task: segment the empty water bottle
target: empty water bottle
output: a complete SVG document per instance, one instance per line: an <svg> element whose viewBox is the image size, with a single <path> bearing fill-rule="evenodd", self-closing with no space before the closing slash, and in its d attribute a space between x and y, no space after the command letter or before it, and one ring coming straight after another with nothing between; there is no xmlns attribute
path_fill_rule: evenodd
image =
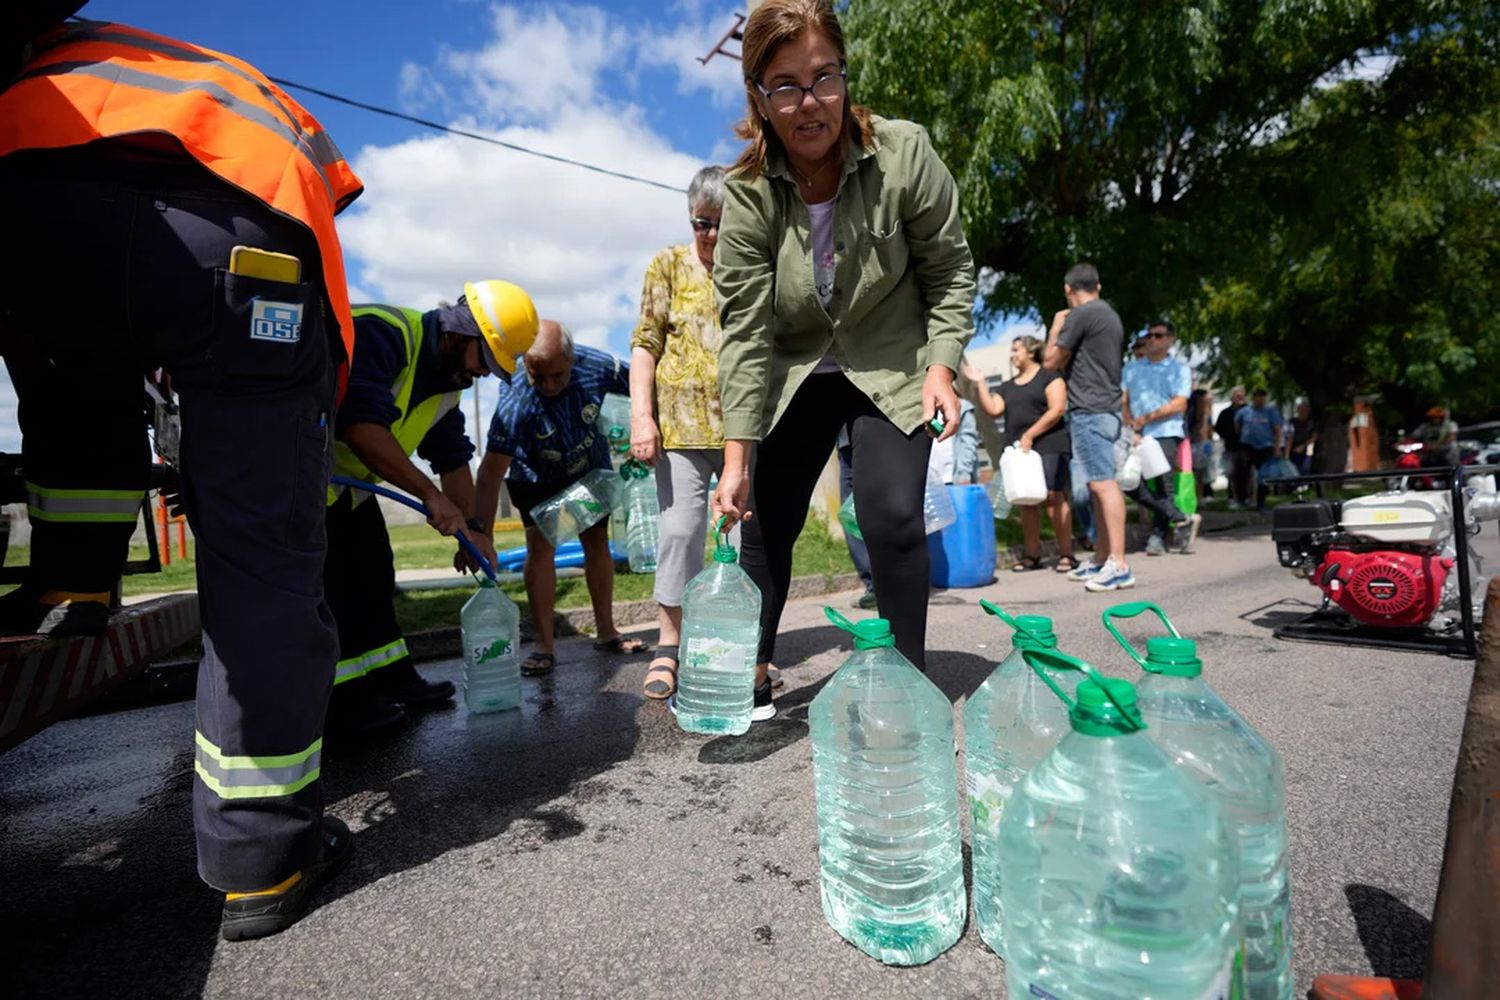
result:
<svg viewBox="0 0 1500 1000"><path fill-rule="evenodd" d="M604 396L601 403L596 424L597 432L607 440L612 456L622 457L628 454L630 447L630 402L628 397L610 392Z"/></svg>
<svg viewBox="0 0 1500 1000"><path fill-rule="evenodd" d="M1057 642L1051 618L1032 615L1009 616L988 601L980 600L981 606L1013 628L1011 652L967 700L964 710L965 784L971 816L974 915L982 940L998 954L1002 954L1001 884L1004 867L998 841L1003 808L1027 772L1071 729L1066 708L1022 656L1025 649L1056 649ZM1053 678L1070 696L1083 676L1078 671L1064 670Z"/></svg>
<svg viewBox="0 0 1500 1000"><path fill-rule="evenodd" d="M463 682L465 703L471 713L495 712L518 707L521 701L519 641L519 609L492 580L480 579L478 591L464 604L460 618L463 649Z"/></svg>
<svg viewBox="0 0 1500 1000"><path fill-rule="evenodd" d="M947 486L936 472L929 467L924 495L923 510L925 532L930 535L956 522L956 512Z"/></svg>
<svg viewBox="0 0 1500 1000"><path fill-rule="evenodd" d="M1028 663L1070 664L1091 674L1078 687L1070 712L1071 730L1025 777L1001 817L1000 848L1006 864L1002 893L1006 973L1012 997L1085 997L1094 1000L1225 1000L1238 996L1239 971L1236 854L1231 832L1216 801L1182 771L1148 737L1138 711L1134 687L1124 680L1100 678L1085 664L1051 650L1025 650Z"/></svg>
<svg viewBox="0 0 1500 1000"><path fill-rule="evenodd" d="M1003 478L997 467L991 480L986 489L991 502L994 518L998 520L1005 519L1011 512L1012 506L1006 495Z"/></svg>
<svg viewBox="0 0 1500 1000"><path fill-rule="evenodd" d="M678 684L673 705L680 728L688 732L739 735L750 729L760 631L761 591L737 563L737 553L720 534L711 564L689 582L683 593L682 643Z"/></svg>
<svg viewBox="0 0 1500 1000"><path fill-rule="evenodd" d="M1236 835L1239 854L1240 916L1243 927L1247 996L1259 1000L1289 1000L1294 992L1284 768L1278 752L1232 709L1201 676L1202 666L1193 640L1182 638L1160 607L1150 602L1134 602L1109 608L1103 615L1110 632L1149 675L1138 684L1138 703L1152 740L1216 797ZM1155 613L1173 635L1148 638L1146 655L1143 659L1118 631L1112 619L1132 617L1148 610Z"/></svg>
<svg viewBox="0 0 1500 1000"><path fill-rule="evenodd" d="M619 505L619 477L611 470L594 469L588 472L579 480L533 509L531 515L537 527L554 547L577 537L583 531L604 519Z"/></svg>
<svg viewBox="0 0 1500 1000"><path fill-rule="evenodd" d="M855 651L812 702L809 713L817 803L822 906L829 924L850 943L889 965L917 965L931 960L951 946L961 934L966 914L952 708L948 698L897 650L887 621L874 618L853 624L829 608L828 617L855 637Z"/></svg>
<svg viewBox="0 0 1500 1000"><path fill-rule="evenodd" d="M630 459L621 467L623 497L619 506L626 511L626 548L631 571L635 573L650 573L655 571L658 551L660 512L655 477L647 465Z"/></svg>

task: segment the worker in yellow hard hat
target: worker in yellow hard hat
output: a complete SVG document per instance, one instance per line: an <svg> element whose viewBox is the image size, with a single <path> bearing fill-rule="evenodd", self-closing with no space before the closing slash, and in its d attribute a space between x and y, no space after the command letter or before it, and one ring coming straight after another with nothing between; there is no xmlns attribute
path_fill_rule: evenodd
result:
<svg viewBox="0 0 1500 1000"><path fill-rule="evenodd" d="M511 282L493 280L467 283L459 303L423 312L390 304L354 306L355 348L348 388L335 422L334 473L365 481L384 480L425 504L431 525L446 536L464 534L493 561L492 525L474 518L474 482L469 464L474 452L458 403L463 390L490 373L508 381L537 334L538 316L529 295ZM406 718L406 710L446 703L455 692L451 682L428 683L415 671L395 615L393 555L380 506L366 491L331 487L326 515L328 543L324 587L338 630L340 649L328 722L331 735L362 735L395 726ZM436 484L412 462L413 452L426 461L440 481ZM461 549L454 565L471 568Z"/></svg>

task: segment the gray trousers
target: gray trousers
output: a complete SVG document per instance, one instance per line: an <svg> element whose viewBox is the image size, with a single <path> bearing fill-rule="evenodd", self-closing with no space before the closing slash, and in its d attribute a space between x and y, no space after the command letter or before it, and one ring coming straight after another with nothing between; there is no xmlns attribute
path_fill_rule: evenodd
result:
<svg viewBox="0 0 1500 1000"><path fill-rule="evenodd" d="M660 604L670 607L680 606L684 589L689 581L703 569L708 518L709 484L712 476L722 473L723 458L721 449L674 449L661 451L656 467L658 499L661 512L654 598ZM732 544L738 544L738 526L729 537Z"/></svg>

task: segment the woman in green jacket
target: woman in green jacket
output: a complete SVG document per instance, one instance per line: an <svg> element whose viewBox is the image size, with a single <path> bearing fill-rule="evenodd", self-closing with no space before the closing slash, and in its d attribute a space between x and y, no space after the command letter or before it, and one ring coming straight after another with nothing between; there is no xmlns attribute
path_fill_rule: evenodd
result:
<svg viewBox="0 0 1500 1000"><path fill-rule="evenodd" d="M755 9L744 29L742 62L749 110L738 131L748 144L730 172L714 270L722 329L719 375L726 444L724 469L714 499L715 511L744 521L742 562L764 595L756 699L759 718L774 715L765 679L790 578L793 546L806 518L812 491L842 427L853 441L855 505L867 545L880 614L890 620L899 651L923 667L929 568L923 523L923 496L933 417L941 415L943 438L957 432L960 408L952 384L972 328L975 270L960 224L956 184L919 125L876 118L848 100L844 43L838 21L828 0L769 0Z"/></svg>

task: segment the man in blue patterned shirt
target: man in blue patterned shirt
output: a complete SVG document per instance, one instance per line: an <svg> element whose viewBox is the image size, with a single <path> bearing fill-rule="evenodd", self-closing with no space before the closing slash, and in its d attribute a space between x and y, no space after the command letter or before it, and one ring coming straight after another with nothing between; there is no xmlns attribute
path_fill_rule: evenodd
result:
<svg viewBox="0 0 1500 1000"><path fill-rule="evenodd" d="M531 676L549 673L555 663L553 618L556 582L554 547L531 518L532 509L577 482L590 470L611 468L607 440L597 431L597 418L605 393L629 395L629 365L604 352L575 345L567 328L554 320L541 320L535 341L524 357L524 371L508 384L502 383L476 485L476 513L481 520L493 521L502 478L524 525L527 552L523 573L536 629L536 647L522 664L522 672ZM585 575L597 626L596 648L633 654L647 648L640 640L621 637L612 617L613 567L606 519L579 534L585 558Z"/></svg>

